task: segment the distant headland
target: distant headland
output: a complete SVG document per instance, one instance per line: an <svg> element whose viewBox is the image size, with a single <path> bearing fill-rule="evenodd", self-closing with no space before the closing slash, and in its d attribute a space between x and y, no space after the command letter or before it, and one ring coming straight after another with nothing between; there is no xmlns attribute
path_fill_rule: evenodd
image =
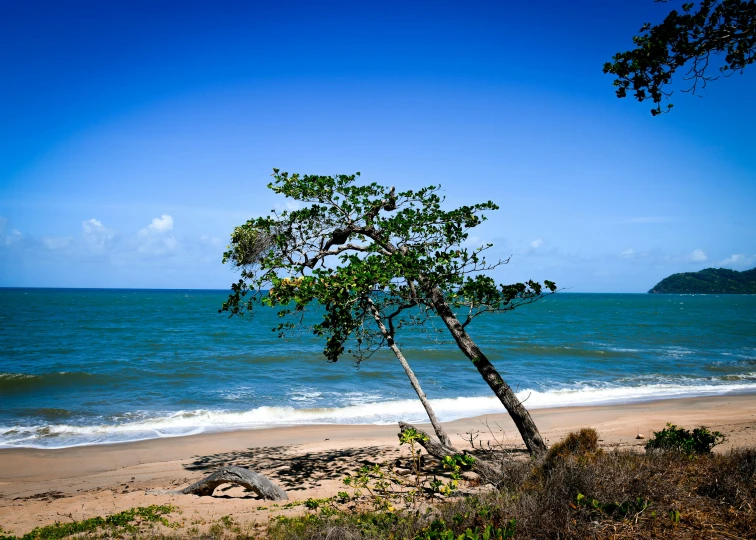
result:
<svg viewBox="0 0 756 540"><path fill-rule="evenodd" d="M740 272L727 269L708 268L697 272L678 273L664 279L647 292L654 294L756 294L756 268Z"/></svg>

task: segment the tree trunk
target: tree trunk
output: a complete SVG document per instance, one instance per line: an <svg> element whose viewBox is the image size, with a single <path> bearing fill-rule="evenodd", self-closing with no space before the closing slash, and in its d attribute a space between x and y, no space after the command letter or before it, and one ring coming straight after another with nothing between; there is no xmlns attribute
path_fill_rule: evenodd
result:
<svg viewBox="0 0 756 540"><path fill-rule="evenodd" d="M454 338L459 348L473 363L480 374L506 409L516 426L529 452L533 455L540 455L545 453L548 449L529 413L484 354L466 332L446 301L442 292L438 288L427 285L422 278L419 278L420 285L430 298L431 304L442 319ZM359 232L371 238L389 253L395 253L400 250L389 242L385 242L373 231L363 229Z"/></svg>
<svg viewBox="0 0 756 540"><path fill-rule="evenodd" d="M442 319L454 338L459 348L472 362L480 374L504 406L518 429L529 452L534 455L539 455L547 451L547 447L529 413L512 389L503 379L495 368L464 329L439 289L435 288L431 292L431 299L433 307Z"/></svg>
<svg viewBox="0 0 756 540"><path fill-rule="evenodd" d="M454 455L467 454L467 452L462 452L449 445L439 444L434 441L423 431L409 424L403 422L399 422L400 430L402 433L408 429L414 429L420 434L425 436L428 440L417 440L429 454L441 460L445 457ZM490 483L496 486L500 483L504 476L503 471L488 462L475 457L472 468L485 482Z"/></svg>
<svg viewBox="0 0 756 540"><path fill-rule="evenodd" d="M386 328L374 303L369 299L372 314L382 334L402 366L427 413L434 430L442 444L448 447L452 447L452 443L438 421L433 410L414 373L403 355L401 351L395 343L393 337Z"/></svg>
<svg viewBox="0 0 756 540"><path fill-rule="evenodd" d="M260 474L241 467L233 466L229 466L221 469L215 472L204 479L197 482L183 489L172 493L189 494L194 494L200 496L207 496L212 495L213 491L220 485L228 483L239 485L252 491L264 499L271 500L287 500L288 497L285 491L264 476Z"/></svg>

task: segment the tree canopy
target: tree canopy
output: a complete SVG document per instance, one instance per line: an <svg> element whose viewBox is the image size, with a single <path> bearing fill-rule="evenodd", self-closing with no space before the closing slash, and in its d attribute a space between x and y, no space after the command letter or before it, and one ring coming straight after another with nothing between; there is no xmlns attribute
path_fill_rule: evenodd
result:
<svg viewBox="0 0 756 540"><path fill-rule="evenodd" d="M483 253L491 244L474 248L462 247L470 229L485 221L484 211L498 208L492 201L450 210L442 210L438 186L397 193L375 183L359 186L354 183L359 175L321 176L280 173L276 171L270 190L308 205L303 208L250 220L233 231L229 248L223 261L241 268L241 279L232 286L232 294L221 309L236 314L251 310L255 305L280 307L280 317L294 316L275 328L283 334L298 327L307 306L324 306L323 320L312 327L315 334L326 338L324 354L329 361L337 361L345 351L345 344L351 337L355 339L354 348L349 350L359 361L384 343L383 335L365 321L372 321L374 308L385 314L391 333L404 326L423 326L434 314L428 292L438 289L455 309L465 308L463 327L483 313L508 311L542 296L543 286L534 281L503 286L483 273L507 262L499 260L489 264ZM547 280L546 289L554 290L555 286Z"/></svg>
<svg viewBox="0 0 756 540"><path fill-rule="evenodd" d="M302 327L308 307L323 309L322 319L310 328L325 340L324 355L330 361L337 361L345 352L353 354L359 362L384 345L392 345L397 331L403 327L433 328L434 321L441 319L458 344L510 412L518 427L524 422L528 447L540 451L546 448L521 403L466 332L467 326L481 314L509 311L557 289L552 281L500 284L485 274L508 260L487 261L484 252L492 246L466 247L469 231L486 220L485 212L498 209L492 201L445 210L439 185L399 192L376 183L357 185L359 174L330 176L290 174L275 169L270 189L302 204L302 208L253 219L235 229L223 260L241 269L241 276L221 310L237 316L261 306L277 307L282 320L275 329L282 335Z"/></svg>
<svg viewBox="0 0 756 540"><path fill-rule="evenodd" d="M756 60L756 0L701 0L695 10L696 2L683 3L680 11L672 10L661 23L653 26L649 23L643 25L638 36L633 37L634 49L614 55L613 62L605 63L603 71L616 76L614 84L618 98L625 98L630 91L639 102L651 99L656 106L650 112L655 116L667 111L674 106L671 102L662 109L662 101L673 94L668 85L679 68L688 69L681 77L689 84L683 91L695 94L709 82L720 76L711 74L711 64L719 64L716 68L720 75L729 76L734 73L742 73L745 67Z"/></svg>

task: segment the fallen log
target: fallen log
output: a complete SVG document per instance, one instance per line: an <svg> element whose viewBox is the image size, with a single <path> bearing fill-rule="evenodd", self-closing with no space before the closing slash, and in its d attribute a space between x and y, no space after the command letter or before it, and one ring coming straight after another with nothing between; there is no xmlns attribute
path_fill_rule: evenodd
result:
<svg viewBox="0 0 756 540"><path fill-rule="evenodd" d="M399 422L400 430L402 433L409 429L413 429L424 437L417 442L431 455L442 461L445 456L462 455L473 455L466 451L461 451L451 446L445 445L435 441L425 432L411 425L404 422ZM471 468L474 472L478 474L485 483L490 483L497 487L504 477L504 472L501 468L481 459L477 456L473 456L475 459Z"/></svg>
<svg viewBox="0 0 756 540"><path fill-rule="evenodd" d="M255 493L266 500L288 500L288 495L284 490L263 475L241 467L229 466L221 469L201 480L183 489L174 491L154 490L150 493L175 494L192 494L200 496L210 496L218 486L225 484L233 484L241 486Z"/></svg>

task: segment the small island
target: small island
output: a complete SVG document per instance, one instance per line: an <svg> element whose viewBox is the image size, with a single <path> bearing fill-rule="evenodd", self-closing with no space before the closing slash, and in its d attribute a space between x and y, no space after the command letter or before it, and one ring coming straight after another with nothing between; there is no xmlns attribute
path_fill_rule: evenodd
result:
<svg viewBox="0 0 756 540"><path fill-rule="evenodd" d="M697 272L678 273L664 279L647 292L651 294L756 294L756 268L740 272L727 269L708 268Z"/></svg>

